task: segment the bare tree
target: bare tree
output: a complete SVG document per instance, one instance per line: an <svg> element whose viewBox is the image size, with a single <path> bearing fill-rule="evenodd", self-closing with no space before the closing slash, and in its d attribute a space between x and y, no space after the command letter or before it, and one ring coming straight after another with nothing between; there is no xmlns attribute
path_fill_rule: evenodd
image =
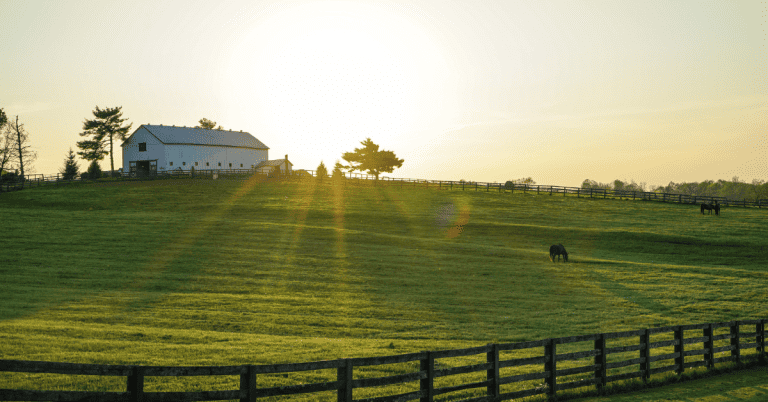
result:
<svg viewBox="0 0 768 402"><path fill-rule="evenodd" d="M3 172L10 164L12 154L11 150L12 150L13 143L10 129L7 125L7 116L1 107L0 110L0 175L1 177Z"/></svg>
<svg viewBox="0 0 768 402"><path fill-rule="evenodd" d="M10 122L6 124L11 133L10 136L12 140L11 159L16 161L18 164L22 180L24 180L25 174L25 161L28 167L37 159L37 153L31 149L29 135L24 128L24 125L18 122L18 116L16 116L15 122Z"/></svg>

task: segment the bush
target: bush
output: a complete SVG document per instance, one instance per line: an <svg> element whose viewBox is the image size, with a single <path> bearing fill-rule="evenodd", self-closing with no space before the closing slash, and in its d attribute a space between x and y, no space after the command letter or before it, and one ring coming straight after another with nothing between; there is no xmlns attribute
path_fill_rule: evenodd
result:
<svg viewBox="0 0 768 402"><path fill-rule="evenodd" d="M90 177L88 172L83 172L79 174L81 175L80 176L81 180L88 180Z"/></svg>
<svg viewBox="0 0 768 402"><path fill-rule="evenodd" d="M98 179L102 177L102 171L99 165L97 160L94 160L89 166L87 171L88 173L88 178L92 179L93 180Z"/></svg>

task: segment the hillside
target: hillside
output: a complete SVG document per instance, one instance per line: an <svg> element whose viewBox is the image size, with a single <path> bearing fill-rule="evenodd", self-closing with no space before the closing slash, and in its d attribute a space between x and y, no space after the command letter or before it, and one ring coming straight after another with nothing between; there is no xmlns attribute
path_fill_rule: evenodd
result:
<svg viewBox="0 0 768 402"><path fill-rule="evenodd" d="M452 191L388 186L335 186L309 183L266 183L232 180L162 180L142 183L116 183L26 190L2 195L0 205L3 226L0 294L13 295L0 301L1 358L112 364L189 365L265 364L393 354L659 326L768 317L765 235L768 225L764 210L726 208L720 216L702 216L696 206L640 201L590 199L543 195ZM549 261L549 245L563 243L570 254L569 264ZM13 382L31 387L64 386L53 374L42 381L13 377ZM165 380L157 389L175 389L181 385ZM113 382L94 384L99 389L111 389ZM223 387L232 379L209 380Z"/></svg>

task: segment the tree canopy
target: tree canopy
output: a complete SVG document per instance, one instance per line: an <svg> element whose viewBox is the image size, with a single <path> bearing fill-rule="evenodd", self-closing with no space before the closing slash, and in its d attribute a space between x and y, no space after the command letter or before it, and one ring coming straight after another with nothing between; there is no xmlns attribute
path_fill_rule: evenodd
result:
<svg viewBox="0 0 768 402"><path fill-rule="evenodd" d="M91 139L77 142L77 146L83 151L77 153L84 159L90 161L95 161L102 160L106 155L110 155L110 163L111 171L114 171L114 166L113 145L115 136L120 140L125 140L132 125L122 126L122 123L127 120L122 118L121 106L113 108L100 109L97 105L93 113L95 118L91 120L86 119L83 125L83 132L79 134L84 137L91 136ZM107 145L109 145L109 150L105 150Z"/></svg>
<svg viewBox="0 0 768 402"><path fill-rule="evenodd" d="M219 125L218 128L215 128L217 123L206 118L203 118L199 120L199 125L194 128L200 128L212 130L214 129L219 130L223 130L223 127Z"/></svg>
<svg viewBox="0 0 768 402"><path fill-rule="evenodd" d="M355 170L364 171L375 176L377 180L382 172L391 173L394 169L402 166L404 160L397 158L394 152L385 150L379 151L379 145L373 143L371 139L367 138L366 140L361 142L363 148L355 148L354 152L344 152L342 158L350 164L344 168L354 172Z"/></svg>

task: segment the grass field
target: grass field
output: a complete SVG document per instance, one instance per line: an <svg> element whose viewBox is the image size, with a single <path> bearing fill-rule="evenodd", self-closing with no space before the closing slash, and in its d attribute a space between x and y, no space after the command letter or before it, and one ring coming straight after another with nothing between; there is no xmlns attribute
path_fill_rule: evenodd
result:
<svg viewBox="0 0 768 402"><path fill-rule="evenodd" d="M531 194L440 190L391 186L336 186L306 182L261 182L230 180L167 180L45 187L0 195L3 234L0 239L0 358L85 363L159 365L269 364L394 354L660 326L768 317L768 274L764 267L768 258L768 210L725 208L720 216L702 216L696 206L627 200L602 200ZM121 390L125 379L97 380L83 376L1 374L0 388ZM188 381L152 377L146 381L148 391L237 388L237 377L206 377ZM306 382L334 374L310 372L259 377L259 386ZM549 244L564 243L571 256L568 264L549 262Z"/></svg>

